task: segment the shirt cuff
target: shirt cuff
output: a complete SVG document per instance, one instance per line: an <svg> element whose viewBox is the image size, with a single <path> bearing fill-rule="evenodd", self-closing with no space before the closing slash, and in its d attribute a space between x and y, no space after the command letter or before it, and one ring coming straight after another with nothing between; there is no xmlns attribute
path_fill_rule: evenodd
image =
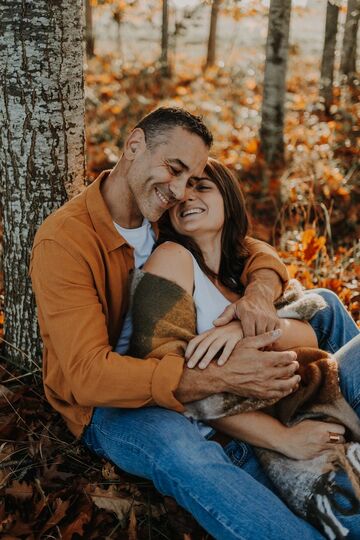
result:
<svg viewBox="0 0 360 540"><path fill-rule="evenodd" d="M162 407L180 412L185 412L185 407L175 398L174 394L180 382L181 377L183 373L184 363L184 358L178 355L166 355L158 364L153 374L151 384L151 391L153 399L157 405Z"/></svg>

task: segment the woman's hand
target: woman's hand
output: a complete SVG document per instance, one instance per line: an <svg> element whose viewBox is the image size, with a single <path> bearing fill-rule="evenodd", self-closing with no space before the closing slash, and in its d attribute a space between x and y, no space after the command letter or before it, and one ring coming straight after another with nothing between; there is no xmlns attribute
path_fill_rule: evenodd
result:
<svg viewBox="0 0 360 540"><path fill-rule="evenodd" d="M213 328L193 338L188 344L185 354L185 358L187 361L187 367L192 368L197 365L202 369L206 368L219 352L222 351L216 363L220 366L225 364L237 344L243 337L242 327L240 321L232 321L226 325L217 328Z"/></svg>
<svg viewBox="0 0 360 540"><path fill-rule="evenodd" d="M278 451L287 456L293 459L311 459L320 455L325 452L331 451L336 444L342 444L345 442L344 437L345 430L344 426L332 423L309 420L305 420L294 426L285 428L283 438L279 445Z"/></svg>

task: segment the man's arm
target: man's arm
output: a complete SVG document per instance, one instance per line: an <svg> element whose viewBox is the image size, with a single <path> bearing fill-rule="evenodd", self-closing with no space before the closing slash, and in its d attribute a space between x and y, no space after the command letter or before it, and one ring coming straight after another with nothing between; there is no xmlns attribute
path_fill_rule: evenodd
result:
<svg viewBox="0 0 360 540"><path fill-rule="evenodd" d="M244 336L250 336L259 335L265 332L273 330L279 327L279 322L274 306L274 302L281 294L288 281L288 274L285 266L282 262L275 249L263 242L247 237L246 243L250 253L241 277L241 281L245 288L244 296L239 300L229 305L213 324L217 326L222 326L234 319L240 319Z"/></svg>
<svg viewBox="0 0 360 540"><path fill-rule="evenodd" d="M276 331L257 336L243 339L237 346L224 366L219 367L215 362L210 363L204 371L198 368L191 369L185 368L178 387L175 393L176 397L183 403L206 397L211 394L222 392L229 392L245 397L250 397L262 399L280 399L295 390L300 380L300 375L294 375L299 366L296 360L296 353L292 351L280 352L265 352L258 350L271 344L279 338L281 331Z"/></svg>
<svg viewBox="0 0 360 540"><path fill-rule="evenodd" d="M184 359L178 355L167 355L161 361L155 358L137 359L125 355L121 356L113 351L109 343L108 329L103 306L100 301L93 275L87 262L71 253L53 240L43 240L34 248L31 262L30 271L38 308L40 329L49 360L44 375L44 382L49 392L66 402L83 406L127 407L132 408L155 404L182 412L183 408L174 396L174 392L178 385L183 371Z"/></svg>
<svg viewBox="0 0 360 540"><path fill-rule="evenodd" d="M244 339L239 342L226 364L220 368L214 361L204 370L197 368L193 369L185 368L175 395L180 402L185 403L206 397L221 392L231 392L241 396L269 399L275 397L279 399L292 391L298 379L294 374L298 366L295 352L264 352L257 350L276 341L282 332L278 331L259 336ZM174 282L191 295L194 283L192 258L187 250L181 245L166 242L156 249L144 266L144 270L153 274Z"/></svg>

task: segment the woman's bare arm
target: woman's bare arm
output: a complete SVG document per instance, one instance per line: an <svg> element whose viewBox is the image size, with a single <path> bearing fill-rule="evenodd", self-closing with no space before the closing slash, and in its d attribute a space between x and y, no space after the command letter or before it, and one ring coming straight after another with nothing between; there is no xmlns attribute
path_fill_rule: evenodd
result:
<svg viewBox="0 0 360 540"><path fill-rule="evenodd" d="M256 411L234 415L209 422L214 428L229 435L234 438L242 440L256 446L276 451L285 455L293 459L310 459L323 453L334 449L334 443L329 441L329 432L336 433L340 435L338 443L344 443L343 435L345 431L344 427L338 424L328 423L318 421L306 420L292 427L286 427L277 420L261 411Z"/></svg>
<svg viewBox="0 0 360 540"><path fill-rule="evenodd" d="M276 397L279 399L290 393L296 384L297 377L294 373L296 366L293 356L286 352L262 352L260 349L275 341L276 337L270 333L244 340L243 346L233 353L226 366L220 368L214 363L204 371L185 368L175 395L179 401L184 403L205 397L211 394L227 391L243 396L256 397L264 399ZM170 242L166 242L158 247L148 260L144 267L145 271L170 280L176 283L192 295L194 278L193 273L193 264L191 255L183 246ZM261 364L262 370L259 376L259 364Z"/></svg>
<svg viewBox="0 0 360 540"><path fill-rule="evenodd" d="M282 332L280 339L274 343L273 350L277 350L280 351L292 349L298 347L311 347L318 348L318 343L316 335L311 325L307 322L294 319L280 319L280 328Z"/></svg>

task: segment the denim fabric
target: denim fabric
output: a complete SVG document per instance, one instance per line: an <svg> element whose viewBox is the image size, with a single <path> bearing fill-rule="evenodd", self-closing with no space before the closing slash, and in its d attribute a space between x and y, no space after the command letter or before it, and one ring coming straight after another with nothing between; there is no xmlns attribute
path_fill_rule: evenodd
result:
<svg viewBox="0 0 360 540"><path fill-rule="evenodd" d="M325 289L315 289L307 292L315 292L321 295L329 306L321 310L309 321L317 336L319 348L334 353L359 334L359 329L338 298L336 294L329 290Z"/></svg>
<svg viewBox="0 0 360 540"><path fill-rule="evenodd" d="M187 509L195 518L216 540L276 540L289 539L314 540L322 538L321 534L310 525L294 515L275 494L250 445L240 441L231 441L224 450L215 442L207 440L200 434L197 426L178 413L157 407L136 409L97 408L82 440L95 453L108 459L129 473L150 479L161 493L174 497L180 505ZM325 298L329 307L318 313L310 322L318 337L320 347L332 352L336 351L360 332L335 295L329 291L317 290ZM340 365L340 380L342 389L350 404L355 408L359 408L360 360L360 339L359 337L337 354ZM343 518L342 522L350 531L349 540L360 538L360 515ZM341 485L348 486L347 478L338 476Z"/></svg>
<svg viewBox="0 0 360 540"><path fill-rule="evenodd" d="M122 469L132 474L150 479L160 493L174 497L180 505L187 509L204 528L215 538L221 540L252 540L256 539L279 540L287 540L291 538L306 540L323 538L314 528L294 515L275 495L241 468L234 465L218 443L204 439L195 425L178 413L157 407L136 409L97 408L83 438L86 445L95 452L114 462Z"/></svg>

